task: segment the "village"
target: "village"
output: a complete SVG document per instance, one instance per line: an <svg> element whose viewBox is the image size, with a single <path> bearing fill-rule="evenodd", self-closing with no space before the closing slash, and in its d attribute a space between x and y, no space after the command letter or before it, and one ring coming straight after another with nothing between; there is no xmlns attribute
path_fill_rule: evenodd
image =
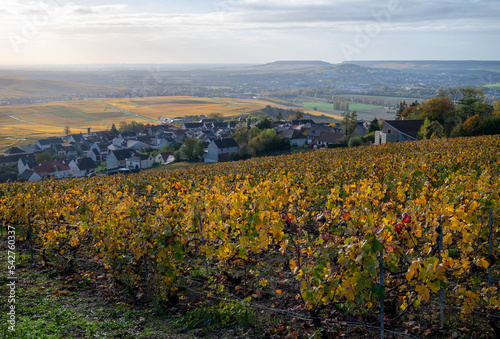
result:
<svg viewBox="0 0 500 339"><path fill-rule="evenodd" d="M15 181L39 181L45 178L59 179L136 172L170 164L183 160L172 151L161 151L167 149L173 150L174 145L181 146L188 137L203 145L202 160L208 164L238 159L232 156L240 151L241 145L233 137L237 128L249 129L262 123L259 119L245 120L220 121L202 116L199 121L177 121L177 127L172 120L162 120L160 125L148 125L139 132L111 130L92 132L89 127L87 133L72 134L62 137L52 137L38 140L35 144L9 148L0 158L0 182ZM277 136L289 144L290 149L311 149L339 147L347 146L345 139L346 135L341 124L316 123L313 119L298 119L287 121L269 121ZM419 120L397 120L383 122L381 130L375 132L375 144L411 140L415 140L423 121ZM363 121L356 121L353 135L362 137L367 134L371 122Z"/></svg>

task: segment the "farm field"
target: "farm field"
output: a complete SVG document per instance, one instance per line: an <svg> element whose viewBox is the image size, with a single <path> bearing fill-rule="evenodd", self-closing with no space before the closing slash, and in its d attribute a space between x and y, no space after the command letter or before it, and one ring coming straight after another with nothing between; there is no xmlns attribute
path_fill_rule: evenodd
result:
<svg viewBox="0 0 500 339"><path fill-rule="evenodd" d="M264 100L254 99L218 98L178 97L156 97L152 98L114 99L110 99L105 101L115 106L140 115L150 118L157 119L159 115L169 118L215 113L220 113L226 117L236 117L250 114L268 105L289 109L293 107L285 105L281 105ZM320 115L311 109L307 109L303 112L315 115ZM333 118L340 118L338 115L330 114L325 114Z"/></svg>
<svg viewBox="0 0 500 339"><path fill-rule="evenodd" d="M408 104L416 100L420 102L424 101L425 99L393 97L385 97L365 95L357 95L345 94L347 95L341 95L350 101L350 105L349 110L357 110L358 119L367 120L371 120L376 117L376 118L389 120L394 119L395 113L395 107L402 101L406 101ZM317 107L318 111L326 112L332 114L341 115L343 111L334 111L332 102L328 104L326 100L304 97L299 99L299 100L304 107L311 109ZM351 100L366 100L367 102L374 101L384 101L387 105L388 109L378 105L354 102Z"/></svg>
<svg viewBox="0 0 500 339"><path fill-rule="evenodd" d="M80 95L90 95L92 96L104 92L115 92L121 89L111 87L77 83L46 80L27 79L3 77L0 77L0 100L11 98L20 98L53 97L57 97L61 95L65 96Z"/></svg>
<svg viewBox="0 0 500 339"><path fill-rule="evenodd" d="M311 152L123 176L101 177L0 185L0 219L6 225L15 225L19 246L25 246L28 213L33 230L36 261L42 270L61 276L61 281L71 281L73 288L59 295L77 295L82 282L100 272L102 298L124 298L149 309L154 301L178 312L178 323L190 329L206 328L207 324L285 336L293 332L300 338L323 332L333 337L379 337L381 319L388 337L458 337L490 338L496 335L488 319L500 319L499 266L495 259L500 255L500 183L497 179L500 172L500 135L471 138L443 139ZM40 290L38 295L43 299L56 292ZM29 326L20 324L25 336L30 337ZM155 318L152 314L143 320L146 325ZM385 316L380 318L382 303Z"/></svg>
<svg viewBox="0 0 500 339"><path fill-rule="evenodd" d="M373 118L392 119L394 118L394 114L392 111L379 106L357 103L350 103L349 108L350 112L356 110L357 112L358 119L363 120L372 120ZM302 105L310 110L317 106L318 112L325 112L325 114L332 114L340 117L343 111L333 111L333 103L328 103L325 101L313 101L309 102L303 102ZM389 111L390 113L386 113Z"/></svg>
<svg viewBox="0 0 500 339"><path fill-rule="evenodd" d="M63 136L65 126L69 126L72 133L86 132L88 127L94 131L110 129L114 122L117 126L120 121L130 122L134 120L139 122L152 123L158 121L159 115L170 118L189 115L198 115L214 113L221 113L226 117L244 116L268 105L278 105L264 100L217 98L180 97L159 97L116 99L95 99L38 104L0 107L0 153L13 146L31 143L35 140L52 136ZM311 110L304 111L313 115L322 114ZM335 118L341 118L332 114L324 115ZM291 107L279 105L285 109Z"/></svg>
<svg viewBox="0 0 500 339"><path fill-rule="evenodd" d="M490 88L493 89L500 89L500 83L496 83L498 84L493 84L485 85L484 87Z"/></svg>

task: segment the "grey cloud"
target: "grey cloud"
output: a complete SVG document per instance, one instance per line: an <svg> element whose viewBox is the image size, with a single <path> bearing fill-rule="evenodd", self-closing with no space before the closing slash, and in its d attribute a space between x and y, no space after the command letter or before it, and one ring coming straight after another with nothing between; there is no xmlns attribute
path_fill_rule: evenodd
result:
<svg viewBox="0 0 500 339"><path fill-rule="evenodd" d="M241 3L235 10L240 19L249 22L264 23L279 22L283 23L326 22L373 21L374 13L391 12L391 22L416 22L432 20L448 20L477 18L475 19L496 20L500 9L500 1L491 1L474 2L474 0L464 1L399 1L376 2L365 0L358 1L334 1L315 5L301 4L280 4L271 2L257 1ZM390 3L399 4L397 14L391 11Z"/></svg>

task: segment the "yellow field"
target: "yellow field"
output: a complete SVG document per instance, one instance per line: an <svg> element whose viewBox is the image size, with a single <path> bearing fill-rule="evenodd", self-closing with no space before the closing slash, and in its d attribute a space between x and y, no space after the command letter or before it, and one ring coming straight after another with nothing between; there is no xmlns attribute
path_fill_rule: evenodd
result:
<svg viewBox="0 0 500 339"><path fill-rule="evenodd" d="M291 108L284 105L277 105L264 100L250 99L220 98L207 98L176 96L169 97L151 97L141 98L109 99L105 101L114 106L151 119L156 119L160 116L171 118L182 116L197 115L215 113L220 113L226 117L248 114L258 110L268 105L284 108ZM314 115L319 115L318 112L306 109L304 112ZM330 114L324 114L330 117L337 119L343 119L339 116Z"/></svg>
<svg viewBox="0 0 500 339"><path fill-rule="evenodd" d="M276 104L263 100L224 98L205 98L181 96L174 96L170 97L159 97L112 99L99 100L95 99L14 106L6 106L0 107L0 154L10 147L31 143L35 140L52 136L63 136L65 126L69 126L72 133L86 132L89 126L93 131L110 129L113 123L117 125L121 121L130 122L134 120L140 122L151 123L150 119L157 120L161 116L169 118L192 115L207 115L211 113L220 113L224 116L228 117L249 114L268 105L276 106ZM312 115L319 115L319 113L312 110L303 110ZM328 116L337 119L343 119L338 116L324 113ZM283 105L278 107L291 108Z"/></svg>

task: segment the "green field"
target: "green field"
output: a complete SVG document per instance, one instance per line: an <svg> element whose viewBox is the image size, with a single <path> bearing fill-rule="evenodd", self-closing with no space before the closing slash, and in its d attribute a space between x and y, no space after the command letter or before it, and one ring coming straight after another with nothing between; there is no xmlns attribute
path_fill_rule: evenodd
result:
<svg viewBox="0 0 500 339"><path fill-rule="evenodd" d="M310 109L314 109L315 106L318 110L320 110L333 111L333 104L319 101L317 102L305 102L304 101L303 106ZM350 103L349 108L349 110L353 111L354 110L364 110L362 111L379 109L382 107L373 105L357 103Z"/></svg>
<svg viewBox="0 0 500 339"><path fill-rule="evenodd" d="M491 89L499 89L500 91L500 83L496 83L498 84L493 84L485 85L483 86Z"/></svg>
<svg viewBox="0 0 500 339"><path fill-rule="evenodd" d="M349 108L351 111L355 110L359 111L364 110L362 111L368 110L372 110L379 109L382 107L378 106L366 104L356 103L350 103Z"/></svg>

